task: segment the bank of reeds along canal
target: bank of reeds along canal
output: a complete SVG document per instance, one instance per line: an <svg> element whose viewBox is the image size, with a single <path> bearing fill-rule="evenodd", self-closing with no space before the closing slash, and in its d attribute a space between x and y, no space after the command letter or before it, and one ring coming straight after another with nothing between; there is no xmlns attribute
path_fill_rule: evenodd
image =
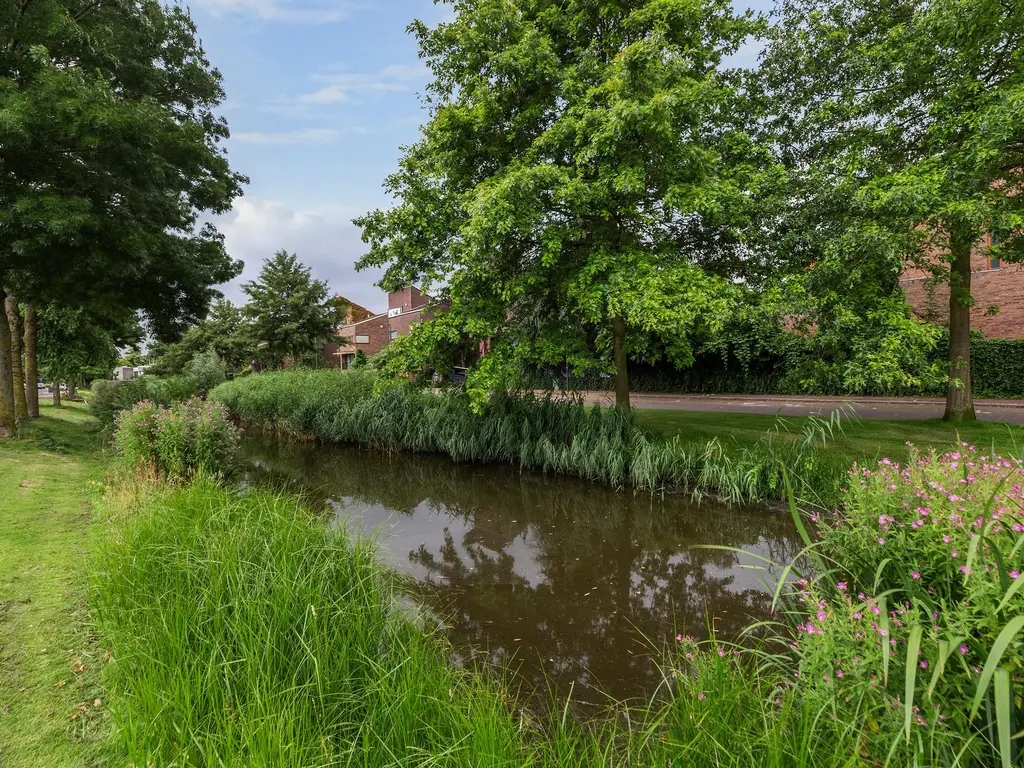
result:
<svg viewBox="0 0 1024 768"><path fill-rule="evenodd" d="M836 420L809 419L799 434L770 430L756 444L740 446L717 440L697 441L653 435L637 427L630 414L619 409L586 406L579 400L538 397L530 393L496 392L482 405L472 403L462 390L433 391L379 378L371 371L297 370L242 377L218 386L210 395L233 413L250 423L284 433L334 442L358 443L384 450L444 454L459 462L502 463L549 473L570 475L616 487L628 486L645 491L686 491L696 495L713 495L729 502L784 498L785 492L781 466L787 466L798 497L826 506L834 503L849 463L841 456L822 448L838 425Z"/></svg>
<svg viewBox="0 0 1024 768"><path fill-rule="evenodd" d="M115 659L109 696L117 749L134 764L241 765L868 765L1019 765L1024 615L1024 469L1019 461L986 454L966 444L949 453L914 453L904 465L888 459L850 470L834 512L791 515L802 548L764 599L774 620L752 624L742 645L710 632L706 641L677 626L652 632L661 686L630 705L608 699L604 717L578 721L564 691L551 691L548 708L528 708L499 668L467 662L445 634L401 609L401 584L352 524L361 507L448 531L397 557L435 579L419 578L422 593L436 596L462 577L483 605L454 609L483 616L522 606L524 622L544 629L555 620L531 618L524 608L554 584L573 591L578 602L589 599L581 582L602 574L595 565L576 580L566 553L573 545L629 575L597 583L620 591L617 605L659 623L673 611L651 598L666 581L665 601L700 594L700 580L722 575L722 565L658 549L664 522L635 510L584 532L583 521L543 507L551 489L529 490L530 476L513 471L465 497L458 488L420 499L415 490L333 475L343 453L320 474L316 444L295 455L256 445L249 459L308 489L305 503L292 493L220 485L207 478L236 437L219 405L191 403L166 414L145 403L120 418L115 448L140 477L161 478L147 495L130 483L133 514L118 517L108 545L96 555L92 602L100 634ZM395 435L416 435L415 410L397 404L387 420L365 402L421 395L367 381L328 401L282 385L283 374L234 382L215 396L280 431L314 435L355 418L335 411L347 398L380 432L370 445L401 449ZM556 427L569 418L541 402L471 433L463 458L496 461L500 423L533 440L571 453L575 447L532 432L547 417ZM487 516L481 494L508 494L510 477L528 485L520 508L528 530L509 529L521 518ZM605 547L609 533L640 542L639 574ZM612 619L572 613L569 628L597 632ZM324 497L349 516L348 526L324 525ZM518 604L493 597L505 581L521 595ZM572 514L591 500L569 494L564 504ZM426 409L462 407L429 394ZM607 418L580 409L577 426ZM428 464L422 470L443 487L444 473ZM582 664L569 674L572 694L577 685ZM734 549L712 549L724 557L739 558ZM725 533L724 514L711 512Z"/></svg>

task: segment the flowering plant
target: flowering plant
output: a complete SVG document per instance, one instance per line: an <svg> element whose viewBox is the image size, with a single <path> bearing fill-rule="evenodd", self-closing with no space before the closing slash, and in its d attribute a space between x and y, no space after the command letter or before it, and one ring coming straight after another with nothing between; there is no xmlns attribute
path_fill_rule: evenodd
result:
<svg viewBox="0 0 1024 768"><path fill-rule="evenodd" d="M229 471L237 448L238 440L237 430L231 423L226 409L220 404L208 403L195 398L164 408L149 401L142 401L129 410L122 411L117 418L114 445L116 453L125 461L133 466L153 468L166 477L176 480L189 478L197 474L221 475Z"/></svg>

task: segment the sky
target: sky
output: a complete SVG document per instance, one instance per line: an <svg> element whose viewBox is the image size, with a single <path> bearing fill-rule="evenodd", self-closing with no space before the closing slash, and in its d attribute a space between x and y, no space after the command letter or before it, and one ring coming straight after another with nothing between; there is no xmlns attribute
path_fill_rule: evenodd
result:
<svg viewBox="0 0 1024 768"><path fill-rule="evenodd" d="M375 311L384 311L387 297L375 285L379 271L356 272L354 264L366 251L351 218L391 203L381 184L396 169L402 146L413 143L426 116L419 99L429 75L406 28L416 18L432 26L452 15L451 6L431 0L189 0L188 4L210 62L222 73L226 97L221 110L231 129L227 152L233 169L251 179L229 213L215 219L231 256L246 263L242 276L221 289L236 304L245 300L239 286L257 276L262 260L282 248L297 254L317 278L328 281L331 291ZM765 10L773 0L737 0L737 6ZM753 58L756 52L747 50L739 58Z"/></svg>

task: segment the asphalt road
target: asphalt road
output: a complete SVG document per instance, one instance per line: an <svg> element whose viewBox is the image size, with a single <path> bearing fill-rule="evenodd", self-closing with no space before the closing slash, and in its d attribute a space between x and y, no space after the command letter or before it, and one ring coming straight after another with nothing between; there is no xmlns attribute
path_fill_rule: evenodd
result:
<svg viewBox="0 0 1024 768"><path fill-rule="evenodd" d="M942 417L945 403L941 398L912 398L901 399L866 397L849 399L816 397L747 396L651 394L632 393L631 404L637 408L716 412L803 416L814 414L827 416L836 410L845 411L852 408L861 419L937 419ZM1024 401L1000 400L975 400L976 416L981 420L1024 424ZM614 402L614 392L587 392L586 397L589 402L608 404Z"/></svg>

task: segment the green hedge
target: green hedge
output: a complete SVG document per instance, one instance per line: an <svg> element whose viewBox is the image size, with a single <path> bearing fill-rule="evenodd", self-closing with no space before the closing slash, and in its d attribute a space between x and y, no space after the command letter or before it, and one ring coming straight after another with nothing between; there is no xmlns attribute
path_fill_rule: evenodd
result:
<svg viewBox="0 0 1024 768"><path fill-rule="evenodd" d="M745 368L735 360L725 360L717 356L698 356L693 366L687 369L632 363L630 370L630 389L635 392L656 392L710 394L792 395L810 394L797 383L803 378L799 358L764 358ZM975 397L1002 398L1024 398L1024 340L988 339L975 339L972 344L973 393ZM609 390L614 389L614 378L594 372L566 377L565 370L551 369L534 373L526 377L526 385L531 387ZM830 386L827 382L815 388L813 394L842 396L871 395L904 396L940 396L946 394L944 389L904 389L849 391L836 384ZM933 359L939 361L946 360L948 347L944 339L935 347Z"/></svg>

